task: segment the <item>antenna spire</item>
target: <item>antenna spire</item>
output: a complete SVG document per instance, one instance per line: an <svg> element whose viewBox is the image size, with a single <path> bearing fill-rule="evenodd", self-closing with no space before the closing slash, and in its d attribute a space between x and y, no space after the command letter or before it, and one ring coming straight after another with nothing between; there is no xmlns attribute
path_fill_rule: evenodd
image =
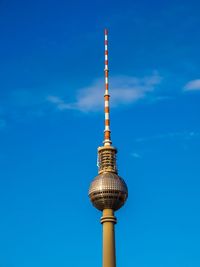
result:
<svg viewBox="0 0 200 267"><path fill-rule="evenodd" d="M108 64L108 31L106 28L104 32L105 40L105 67L104 71L105 75L105 87L104 100L105 122L104 139L104 146L109 146L112 144L111 139L110 132L111 134L110 127L109 109L109 97L110 99L109 90L108 73L109 73Z"/></svg>

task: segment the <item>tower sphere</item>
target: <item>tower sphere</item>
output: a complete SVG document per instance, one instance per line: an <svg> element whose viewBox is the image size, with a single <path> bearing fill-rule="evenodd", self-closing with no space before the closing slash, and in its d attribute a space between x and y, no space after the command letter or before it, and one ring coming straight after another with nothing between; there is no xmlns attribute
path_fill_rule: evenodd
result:
<svg viewBox="0 0 200 267"><path fill-rule="evenodd" d="M96 208L100 210L109 209L117 210L124 205L128 196L128 191L127 186L124 180L115 173L111 172L104 172L95 177L90 186L89 191L89 196L92 203Z"/></svg>

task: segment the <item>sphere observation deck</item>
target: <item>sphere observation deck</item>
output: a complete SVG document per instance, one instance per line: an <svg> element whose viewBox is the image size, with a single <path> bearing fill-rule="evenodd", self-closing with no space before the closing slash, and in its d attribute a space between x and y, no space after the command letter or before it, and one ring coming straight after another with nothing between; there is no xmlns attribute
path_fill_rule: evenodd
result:
<svg viewBox="0 0 200 267"><path fill-rule="evenodd" d="M104 172L95 177L90 186L89 191L89 196L92 203L96 208L100 210L109 209L117 210L123 206L128 196L128 191L127 186L124 180L119 176L115 173L111 172Z"/></svg>

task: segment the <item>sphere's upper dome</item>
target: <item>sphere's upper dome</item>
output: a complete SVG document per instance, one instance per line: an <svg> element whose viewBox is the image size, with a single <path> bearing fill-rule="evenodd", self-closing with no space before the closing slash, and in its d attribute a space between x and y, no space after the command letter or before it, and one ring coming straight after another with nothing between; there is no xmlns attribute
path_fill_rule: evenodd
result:
<svg viewBox="0 0 200 267"><path fill-rule="evenodd" d="M92 203L97 209L102 210L108 208L115 210L118 210L125 202L128 196L128 191L127 186L124 180L116 174L111 172L104 172L106 173L102 173L95 177L90 186L89 191L89 196Z"/></svg>

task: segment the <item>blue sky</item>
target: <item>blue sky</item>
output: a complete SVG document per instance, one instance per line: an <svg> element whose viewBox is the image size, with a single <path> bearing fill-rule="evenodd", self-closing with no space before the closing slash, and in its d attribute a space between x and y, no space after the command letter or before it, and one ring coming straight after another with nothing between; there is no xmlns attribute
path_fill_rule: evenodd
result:
<svg viewBox="0 0 200 267"><path fill-rule="evenodd" d="M92 207L87 196L89 184L97 174L96 159L96 148L103 143L103 112L104 27L109 28L109 53L111 109L111 126L113 143L119 150L118 159L119 173L127 182L129 189L129 198L125 206L116 213L118 220L116 231L117 260L118 266L129 267L195 267L200 266L199 250L200 246L200 170L199 166L200 150L200 126L199 122L200 108L200 68L199 1L150 1L144 0L126 1L45 1L9 1L1 0L0 5L0 201L0 267L81 266L101 266L101 237L100 213Z"/></svg>

